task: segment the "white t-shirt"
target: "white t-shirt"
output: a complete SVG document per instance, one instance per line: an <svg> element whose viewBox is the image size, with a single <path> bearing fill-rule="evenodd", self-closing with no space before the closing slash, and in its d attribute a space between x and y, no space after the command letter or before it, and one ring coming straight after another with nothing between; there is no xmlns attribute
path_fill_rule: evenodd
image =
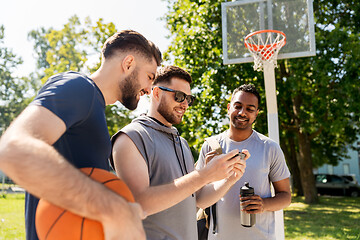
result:
<svg viewBox="0 0 360 240"><path fill-rule="evenodd" d="M239 142L234 141L229 138L227 131L215 136L221 147L224 154L234 149L247 149L252 156L246 162L246 168L243 176L217 203L217 213L218 233L214 234L210 230L208 240L226 240L249 239L253 240L258 239L275 239L275 221L274 212L265 212L260 214L256 214L256 225L250 228L244 227L240 224L240 203L239 196L241 187L244 186L244 182L249 182L250 186L254 188L255 194L263 198L271 197L271 191L270 182L276 182L290 177L290 173L286 164L283 152L278 144L269 138L253 130L253 132L249 138L243 141ZM200 169L204 167L205 154L212 150L206 141L202 147L196 168ZM212 221L209 229L212 229Z"/></svg>

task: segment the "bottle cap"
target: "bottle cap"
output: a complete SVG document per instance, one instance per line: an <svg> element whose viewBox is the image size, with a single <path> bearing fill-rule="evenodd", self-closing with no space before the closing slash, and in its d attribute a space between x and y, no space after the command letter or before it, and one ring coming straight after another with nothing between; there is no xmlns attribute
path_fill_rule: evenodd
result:
<svg viewBox="0 0 360 240"><path fill-rule="evenodd" d="M250 187L248 182L245 182L243 187L241 187L241 193L250 194L254 194L254 188Z"/></svg>

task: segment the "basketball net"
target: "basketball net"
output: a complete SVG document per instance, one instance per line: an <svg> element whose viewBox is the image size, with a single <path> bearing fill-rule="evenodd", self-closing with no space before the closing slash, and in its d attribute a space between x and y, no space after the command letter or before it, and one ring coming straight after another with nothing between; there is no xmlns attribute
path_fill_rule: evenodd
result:
<svg viewBox="0 0 360 240"><path fill-rule="evenodd" d="M255 71L263 71L264 62L269 62L274 68L277 67L277 57L280 50L286 43L286 37L284 33L280 31L274 30L262 30L251 33L245 37L245 47L248 48L254 59L254 67L253 65Z"/></svg>

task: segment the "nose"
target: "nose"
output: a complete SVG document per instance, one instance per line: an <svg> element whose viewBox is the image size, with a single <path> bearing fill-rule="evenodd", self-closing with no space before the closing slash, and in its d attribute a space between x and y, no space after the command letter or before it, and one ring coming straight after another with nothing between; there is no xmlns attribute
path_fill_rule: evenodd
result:
<svg viewBox="0 0 360 240"><path fill-rule="evenodd" d="M152 82L149 84L143 89L146 95L148 95L152 92L151 91Z"/></svg>
<svg viewBox="0 0 360 240"><path fill-rule="evenodd" d="M244 108L240 108L242 109L239 109L238 114L239 115L245 115L245 111Z"/></svg>
<svg viewBox="0 0 360 240"><path fill-rule="evenodd" d="M182 103L181 101L181 106L185 108L185 111L189 106L188 101L185 99Z"/></svg>

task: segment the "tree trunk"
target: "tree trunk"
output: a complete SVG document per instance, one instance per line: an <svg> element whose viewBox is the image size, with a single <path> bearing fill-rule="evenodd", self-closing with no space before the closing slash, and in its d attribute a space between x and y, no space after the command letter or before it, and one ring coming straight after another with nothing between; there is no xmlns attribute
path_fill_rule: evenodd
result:
<svg viewBox="0 0 360 240"><path fill-rule="evenodd" d="M295 117L294 121L297 128L296 133L298 137L299 153L297 157L298 167L299 167L302 187L305 198L305 202L309 204L313 203L317 203L318 201L317 191L315 185L315 178L313 173L312 160L311 147L310 140L307 133L303 131L301 119L300 114L300 107L302 104L302 97L301 92L297 92L299 93L292 99L293 103L293 109Z"/></svg>
<svg viewBox="0 0 360 240"><path fill-rule="evenodd" d="M296 153L294 137L292 136L287 136L286 143L285 140L281 140L281 146L283 150L288 166L291 172L292 184L292 192L296 194L298 196L304 196L301 181L300 172L297 160Z"/></svg>
<svg viewBox="0 0 360 240"><path fill-rule="evenodd" d="M312 160L310 142L307 134L300 131L298 132L299 144L299 156L298 161L299 169L301 169L300 173L301 181L303 187L303 191L305 196L305 202L309 204L314 203L318 203L318 198L317 191L315 185L315 178L313 173Z"/></svg>

